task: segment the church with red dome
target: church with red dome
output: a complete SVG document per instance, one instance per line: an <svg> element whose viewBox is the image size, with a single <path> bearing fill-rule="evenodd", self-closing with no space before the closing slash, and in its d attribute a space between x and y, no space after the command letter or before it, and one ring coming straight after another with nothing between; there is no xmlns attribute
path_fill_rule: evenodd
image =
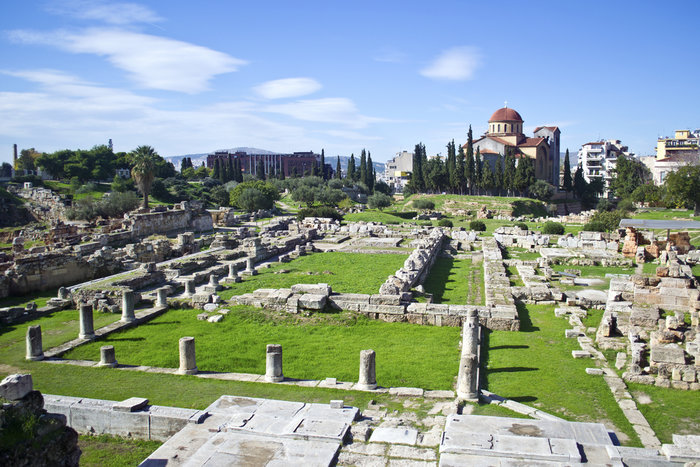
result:
<svg viewBox="0 0 700 467"><path fill-rule="evenodd" d="M481 137L473 141L473 147L475 154L478 147L483 160L487 161L493 168L498 157L503 156L508 152L518 158L528 157L534 160L536 178L544 180L559 188L560 146L560 129L555 126L540 126L535 129L533 137L527 137L523 132L523 125L524 121L519 113L515 110L506 106L495 111L489 120L488 131Z"/></svg>

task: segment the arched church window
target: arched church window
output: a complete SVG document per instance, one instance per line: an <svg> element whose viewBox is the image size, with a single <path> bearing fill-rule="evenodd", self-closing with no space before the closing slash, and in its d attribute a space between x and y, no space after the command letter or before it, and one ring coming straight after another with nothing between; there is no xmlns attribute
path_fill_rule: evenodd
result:
<svg viewBox="0 0 700 467"><path fill-rule="evenodd" d="M500 124L497 125L498 131L499 133L500 131Z"/></svg>

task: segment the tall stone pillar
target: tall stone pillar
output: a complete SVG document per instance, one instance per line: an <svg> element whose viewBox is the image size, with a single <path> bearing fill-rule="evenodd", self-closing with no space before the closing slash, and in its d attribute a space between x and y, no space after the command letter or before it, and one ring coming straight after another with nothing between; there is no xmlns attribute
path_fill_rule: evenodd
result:
<svg viewBox="0 0 700 467"><path fill-rule="evenodd" d="M117 367L117 361L115 357L115 350L112 345L109 345L100 347L100 361L98 366L103 367Z"/></svg>
<svg viewBox="0 0 700 467"><path fill-rule="evenodd" d="M79 338L84 339L90 340L95 338L94 330L93 315L93 309L91 304L82 303L79 308L80 328L79 334Z"/></svg>
<svg viewBox="0 0 700 467"><path fill-rule="evenodd" d="M472 401L478 400L478 358L475 354L462 353L458 375L457 390L457 396L460 398Z"/></svg>
<svg viewBox="0 0 700 467"><path fill-rule="evenodd" d="M463 326L463 330L462 353L478 355L479 337L480 323L479 325L478 315L476 310L469 310L468 314Z"/></svg>
<svg viewBox="0 0 700 467"><path fill-rule="evenodd" d="M34 325L27 328L26 339L26 359L34 361L43 360L44 358L42 340L41 325Z"/></svg>
<svg viewBox="0 0 700 467"><path fill-rule="evenodd" d="M194 337L182 337L179 341L179 357L180 365L177 373L179 374L192 375L197 373L198 371L196 364L195 347L195 341Z"/></svg>
<svg viewBox="0 0 700 467"><path fill-rule="evenodd" d="M357 386L359 389L368 390L372 390L377 388L376 375L375 351L371 350L362 350L360 354L360 359L359 378Z"/></svg>
<svg viewBox="0 0 700 467"><path fill-rule="evenodd" d="M268 344L266 348L266 369L265 380L269 382L280 382L284 380L283 371L282 346L275 344Z"/></svg>
<svg viewBox="0 0 700 467"><path fill-rule="evenodd" d="M168 288L166 287L162 287L158 289L157 290L157 297L156 306L161 307L167 307L168 303L167 302L167 296Z"/></svg>
<svg viewBox="0 0 700 467"><path fill-rule="evenodd" d="M121 321L125 323L130 323L136 320L134 311L135 305L135 295L133 291L129 290L124 290L122 298L122 314Z"/></svg>

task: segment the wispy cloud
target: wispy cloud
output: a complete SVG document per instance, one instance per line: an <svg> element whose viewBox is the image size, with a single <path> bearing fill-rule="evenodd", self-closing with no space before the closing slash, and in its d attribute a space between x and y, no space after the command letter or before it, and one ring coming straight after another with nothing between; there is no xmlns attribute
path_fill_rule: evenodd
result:
<svg viewBox="0 0 700 467"><path fill-rule="evenodd" d="M52 4L46 8L51 13L82 19L96 21L100 21L116 25L123 25L137 23L153 23L162 21L162 18L153 11L147 7L139 4L127 2L123 3L94 0L74 0L65 2Z"/></svg>
<svg viewBox="0 0 700 467"><path fill-rule="evenodd" d="M277 113L287 115L299 120L317 122L321 122L341 124L354 128L365 128L369 122L380 120L374 118L361 115L353 101L347 98L323 98L325 99L301 100L285 104L271 105L264 108L268 112Z"/></svg>
<svg viewBox="0 0 700 467"><path fill-rule="evenodd" d="M481 55L477 48L469 46L461 46L452 48L444 51L428 66L420 71L421 75L429 78L441 80L450 80L459 81L472 79L476 70L481 65Z"/></svg>
<svg viewBox="0 0 700 467"><path fill-rule="evenodd" d="M10 38L16 42L54 46L72 53L85 53L103 56L116 67L125 70L136 83L145 88L193 93L201 92L208 89L208 83L214 76L235 71L248 62L208 48L176 40L119 29L103 29L91 28L75 33L61 31L46 33L34 31L18 30L10 32Z"/></svg>
<svg viewBox="0 0 700 467"><path fill-rule="evenodd" d="M298 97L311 94L321 89L322 85L313 78L289 78L270 81L261 84L255 87L254 91L261 96L267 99L273 99Z"/></svg>
<svg viewBox="0 0 700 467"><path fill-rule="evenodd" d="M399 63L403 62L406 58L406 54L397 49L393 47L383 47L374 55L373 60L378 62L389 63Z"/></svg>

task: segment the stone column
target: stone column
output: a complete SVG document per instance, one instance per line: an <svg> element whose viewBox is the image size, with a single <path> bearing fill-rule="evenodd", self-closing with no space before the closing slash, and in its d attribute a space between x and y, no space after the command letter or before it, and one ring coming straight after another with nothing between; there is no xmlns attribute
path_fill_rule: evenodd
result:
<svg viewBox="0 0 700 467"><path fill-rule="evenodd" d="M245 272L250 275L255 275L258 273L257 272L254 267L254 258L250 257L249 256L246 260L246 270Z"/></svg>
<svg viewBox="0 0 700 467"><path fill-rule="evenodd" d="M193 279L189 279L185 281L185 290L184 295L187 296L191 296L195 294L195 282Z"/></svg>
<svg viewBox="0 0 700 467"><path fill-rule="evenodd" d="M158 289L157 290L157 297L156 306L161 307L167 307L167 296L168 288L166 287L162 287Z"/></svg>
<svg viewBox="0 0 700 467"><path fill-rule="evenodd" d="M121 321L125 323L130 323L136 320L134 312L135 304L135 295L133 291L129 290L124 290L122 298L122 314Z"/></svg>
<svg viewBox="0 0 700 467"><path fill-rule="evenodd" d="M476 310L469 310L468 314L463 326L463 330L462 353L478 355L479 337L480 323L479 325L478 315Z"/></svg>
<svg viewBox="0 0 700 467"><path fill-rule="evenodd" d="M179 357L180 365L177 373L179 374L192 375L197 373L198 371L196 364L195 347L195 341L194 337L182 337L179 341Z"/></svg>
<svg viewBox="0 0 700 467"><path fill-rule="evenodd" d="M209 277L209 285L213 287L217 287L219 284L218 276L214 274L211 274Z"/></svg>
<svg viewBox="0 0 700 467"><path fill-rule="evenodd" d="M229 263L228 266L228 279L235 281L239 278L237 273L237 269L235 263Z"/></svg>
<svg viewBox="0 0 700 467"><path fill-rule="evenodd" d="M360 359L359 380L357 386L359 389L368 390L372 390L377 388L376 377L375 351L371 350L362 350L360 354Z"/></svg>
<svg viewBox="0 0 700 467"><path fill-rule="evenodd" d="M116 367L118 363L115 357L115 351L114 346L108 345L100 347L100 361L98 366L103 367Z"/></svg>
<svg viewBox="0 0 700 467"><path fill-rule="evenodd" d="M268 344L266 350L266 369L265 380L268 382L280 382L284 380L282 358L282 346L275 344Z"/></svg>
<svg viewBox="0 0 700 467"><path fill-rule="evenodd" d="M473 354L463 353L461 357L457 386L457 396L460 398L472 401L478 400L478 383L477 379L478 373L478 357Z"/></svg>
<svg viewBox="0 0 700 467"><path fill-rule="evenodd" d="M68 289L64 287L60 287L58 290L58 298L64 300L68 300L70 297L70 293Z"/></svg>
<svg viewBox="0 0 700 467"><path fill-rule="evenodd" d="M34 325L27 328L26 339L26 359L34 361L43 360L44 358L42 343L41 325Z"/></svg>
<svg viewBox="0 0 700 467"><path fill-rule="evenodd" d="M95 338L94 330L93 317L93 309L91 304L82 303L79 308L80 320L80 325L79 338L84 339L90 340Z"/></svg>

